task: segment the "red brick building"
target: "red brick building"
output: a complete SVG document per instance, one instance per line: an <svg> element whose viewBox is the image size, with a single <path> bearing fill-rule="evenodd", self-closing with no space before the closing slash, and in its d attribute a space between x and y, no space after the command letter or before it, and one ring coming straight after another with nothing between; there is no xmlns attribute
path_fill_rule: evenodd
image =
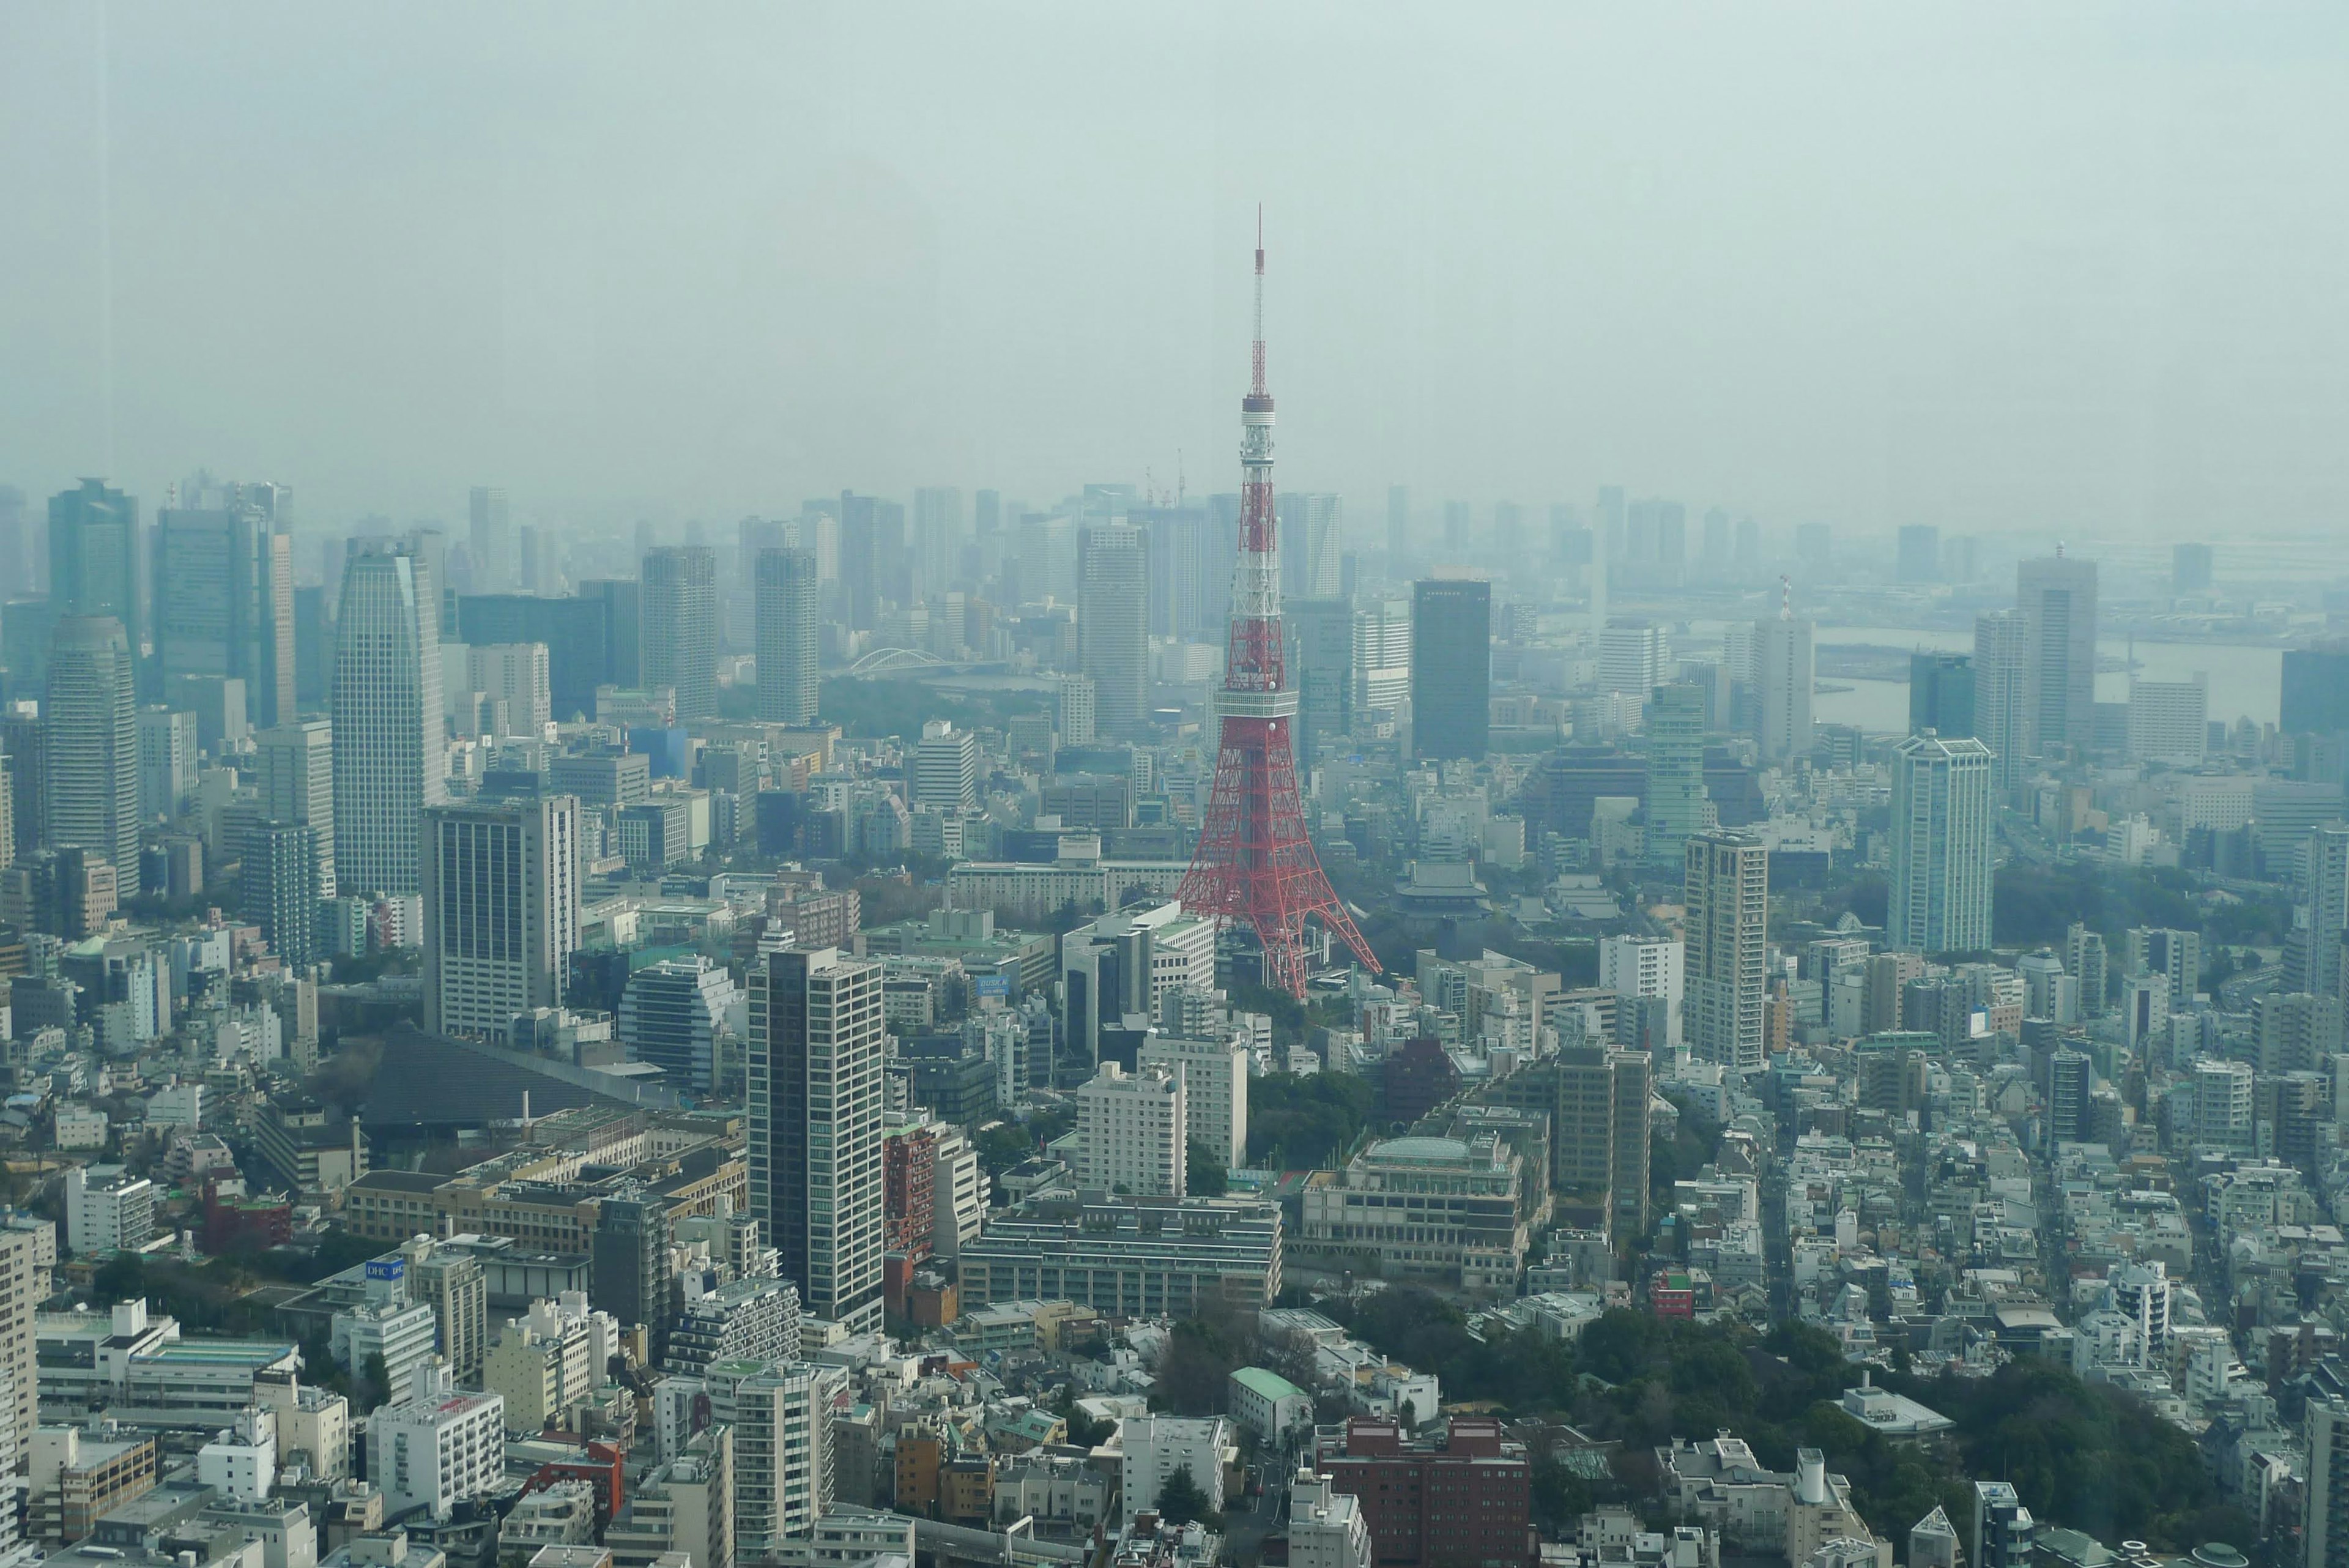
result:
<svg viewBox="0 0 2349 1568"><path fill-rule="evenodd" d="M1374 1568L1522 1568L1537 1559L1538 1544L1529 1519L1530 1468L1521 1450L1504 1444L1501 1423L1487 1417L1454 1417L1443 1441L1405 1441L1398 1423L1387 1418L1354 1417L1348 1422L1340 1443L1324 1442L1318 1461L1336 1490L1358 1498L1372 1540Z"/></svg>
<svg viewBox="0 0 2349 1568"><path fill-rule="evenodd" d="M1429 1036L1407 1041L1389 1056L1384 1065L1383 1094L1386 1120L1412 1124L1461 1092L1461 1075L1440 1042Z"/></svg>
<svg viewBox="0 0 2349 1568"><path fill-rule="evenodd" d="M884 1138L885 1249L916 1261L928 1256L934 1248L936 1135L924 1126L890 1131Z"/></svg>

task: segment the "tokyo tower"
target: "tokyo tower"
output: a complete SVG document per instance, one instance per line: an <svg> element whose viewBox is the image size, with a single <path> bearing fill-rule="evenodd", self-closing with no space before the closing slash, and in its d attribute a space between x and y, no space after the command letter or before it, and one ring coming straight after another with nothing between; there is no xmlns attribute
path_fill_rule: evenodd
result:
<svg viewBox="0 0 2349 1568"><path fill-rule="evenodd" d="M1251 388L1241 403L1243 484L1225 679L1216 704L1221 728L1217 764L1196 850L1176 896L1186 911L1252 929L1261 947L1266 982L1301 999L1306 986L1305 927L1314 918L1345 941L1364 966L1377 973L1380 966L1319 867L1302 818L1290 733L1299 699L1287 680L1279 602L1272 452L1274 402L1267 388L1263 313L1264 255L1260 209L1255 263L1255 306Z"/></svg>

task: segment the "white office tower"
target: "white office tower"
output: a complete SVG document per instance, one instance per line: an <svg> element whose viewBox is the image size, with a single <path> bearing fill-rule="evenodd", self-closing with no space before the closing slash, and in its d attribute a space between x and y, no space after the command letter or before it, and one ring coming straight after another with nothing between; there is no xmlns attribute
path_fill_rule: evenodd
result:
<svg viewBox="0 0 2349 1568"><path fill-rule="evenodd" d="M542 642L476 645L467 648L467 690L502 705L507 719L503 735L526 736L543 740L553 718L548 646Z"/></svg>
<svg viewBox="0 0 2349 1568"><path fill-rule="evenodd" d="M616 1018L616 1033L630 1060L659 1067L667 1083L705 1095L712 1091L719 1071L719 1039L728 1033L727 1019L740 995L727 967L698 953L657 961L634 971L626 982Z"/></svg>
<svg viewBox="0 0 2349 1568"><path fill-rule="evenodd" d="M2314 828L2304 841L2302 878L2305 897L2284 962L2286 989L2303 990L2317 996L2342 997L2349 994L2343 979L2344 932L2349 932L2349 827L2335 824Z"/></svg>
<svg viewBox="0 0 2349 1568"><path fill-rule="evenodd" d="M343 896L415 895L420 892L424 810L447 800L438 585L426 558L391 540L354 541L343 576L333 674L332 793L336 885Z"/></svg>
<svg viewBox="0 0 2349 1568"><path fill-rule="evenodd" d="M1071 1057L1090 1065L1100 1060L1101 1030L1134 1019L1138 1025L1157 1014L1163 996L1179 986L1212 991L1215 972L1215 921L1185 914L1178 901L1107 914L1064 938L1061 946L1063 1046Z"/></svg>
<svg viewBox="0 0 2349 1568"><path fill-rule="evenodd" d="M1142 1068L1164 1067L1181 1079L1185 1105L1186 1142L1210 1153L1223 1169L1245 1166L1247 1137L1247 1088L1249 1053L1246 1039L1227 1032L1222 1038L1187 1038L1151 1035L1140 1048L1139 1060Z"/></svg>
<svg viewBox="0 0 2349 1568"><path fill-rule="evenodd" d="M1682 941L1653 936L1624 935L1601 938L1599 944L1599 987L1623 997L1657 998L1666 1002L1667 1044L1675 1049L1683 1043L1682 1013L1685 946Z"/></svg>
<svg viewBox="0 0 2349 1568"><path fill-rule="evenodd" d="M108 861L115 871L119 899L129 900L140 893L139 756L134 657L121 622L111 616L69 616L58 620L51 647L48 680L41 717L47 844L51 848L79 847Z"/></svg>
<svg viewBox="0 0 2349 1568"><path fill-rule="evenodd" d="M1670 656L1669 637L1663 628L1647 621L1626 620L1608 623L1599 638L1598 690L1601 694L1619 693L1635 695L1642 701L1662 679Z"/></svg>
<svg viewBox="0 0 2349 1568"><path fill-rule="evenodd" d="M809 1536L833 1499L835 1472L831 1429L833 1406L847 1382L844 1367L804 1362L714 1361L704 1373L713 1421L732 1428L734 1445L734 1533L738 1563L766 1561L774 1543L789 1536Z"/></svg>
<svg viewBox="0 0 2349 1568"><path fill-rule="evenodd" d="M818 706L818 573L815 551L802 548L761 549L757 556L754 606L756 673L761 719L769 722L804 726L815 722Z"/></svg>
<svg viewBox="0 0 2349 1568"><path fill-rule="evenodd" d="M2208 753L2208 677L2201 671L2189 681L2150 681L2130 679L2127 701L2127 743L2130 759L2182 766L2200 766Z"/></svg>
<svg viewBox="0 0 2349 1568"><path fill-rule="evenodd" d="M2203 1058L2194 1064L2194 1143L2248 1154L2253 1150L2256 1075L2251 1064L2218 1058Z"/></svg>
<svg viewBox="0 0 2349 1568"><path fill-rule="evenodd" d="M508 492L502 486L474 486L469 495L469 542L475 593L501 593L508 590L514 577L514 553Z"/></svg>
<svg viewBox="0 0 2349 1568"><path fill-rule="evenodd" d="M1281 596L1285 598L1331 598L1343 593L1342 566L1343 545L1341 497L1329 493L1286 493L1278 497L1277 511L1280 554Z"/></svg>
<svg viewBox="0 0 2349 1568"><path fill-rule="evenodd" d="M979 744L976 732L944 720L926 721L913 758L910 806L951 814L969 810L978 803Z"/></svg>
<svg viewBox="0 0 2349 1568"><path fill-rule="evenodd" d="M1784 762L1809 753L1813 742L1814 656L1812 623L1783 609L1778 618L1757 621L1754 629L1755 696L1760 754L1764 762Z"/></svg>
<svg viewBox="0 0 2349 1568"><path fill-rule="evenodd" d="M2093 746L2095 736L2095 677L2098 576L2095 562L2064 556L2059 547L2057 556L2020 561L2017 576L2017 612L2023 624L2026 746L2031 754L2044 754L2059 745L2084 752Z"/></svg>
<svg viewBox="0 0 2349 1568"><path fill-rule="evenodd" d="M1741 830L1723 830L1692 837L1687 845L1684 884L1686 998L1692 1047L1697 1058L1741 1074L1764 1066L1764 1008L1767 914L1767 848L1758 835Z"/></svg>
<svg viewBox="0 0 2349 1568"><path fill-rule="evenodd" d="M779 1253L782 1277L795 1283L807 1313L860 1333L881 1325L884 1235L881 1118L884 1110L882 966L848 958L831 948L793 948L764 955L752 968L750 984L748 1071L750 1207Z"/></svg>
<svg viewBox="0 0 2349 1568"><path fill-rule="evenodd" d="M1411 699L1412 637L1411 602L1408 597L1391 597L1371 601L1355 609L1352 639L1353 684L1350 705L1358 731L1392 738L1392 728L1381 728L1406 717Z"/></svg>
<svg viewBox="0 0 2349 1568"><path fill-rule="evenodd" d="M1094 683L1097 732L1112 737L1132 738L1143 730L1149 708L1147 555L1143 533L1123 524L1085 527L1079 540L1078 634L1081 672Z"/></svg>
<svg viewBox="0 0 2349 1568"><path fill-rule="evenodd" d="M442 805L426 811L423 900L425 956L424 1023L427 1032L504 1040L516 1012L561 1005L571 954L578 947L580 920L581 807L574 795L550 795Z"/></svg>
<svg viewBox="0 0 2349 1568"><path fill-rule="evenodd" d="M378 1409L367 1421L368 1480L382 1491L388 1517L419 1508L429 1510L434 1521L447 1521L458 1503L485 1497L499 1485L504 1471L504 1401L497 1395L458 1391L448 1366L430 1363L418 1368L407 1397Z"/></svg>
<svg viewBox="0 0 2349 1568"><path fill-rule="evenodd" d="M1889 948L1930 953L1985 951L1991 948L1994 811L1991 752L1972 738L1944 740L1929 732L1899 741L1893 754L1890 826L1890 884L1886 940Z"/></svg>
<svg viewBox="0 0 2349 1568"><path fill-rule="evenodd" d="M261 732L256 737L255 778L259 806L265 821L308 827L316 834L319 897L336 896L334 843L333 746L331 723L326 719L295 722Z"/></svg>
<svg viewBox="0 0 2349 1568"><path fill-rule="evenodd" d="M1096 709L1097 694L1093 681L1083 675L1064 675L1058 680L1056 725L1061 745L1071 747L1085 746L1094 743L1097 732Z"/></svg>
<svg viewBox="0 0 2349 1568"><path fill-rule="evenodd" d="M1081 1189L1143 1196L1184 1196L1185 1190L1187 1121L1182 1076L1165 1066L1151 1066L1129 1075L1116 1062L1105 1062L1076 1093L1078 1150L1074 1175Z"/></svg>

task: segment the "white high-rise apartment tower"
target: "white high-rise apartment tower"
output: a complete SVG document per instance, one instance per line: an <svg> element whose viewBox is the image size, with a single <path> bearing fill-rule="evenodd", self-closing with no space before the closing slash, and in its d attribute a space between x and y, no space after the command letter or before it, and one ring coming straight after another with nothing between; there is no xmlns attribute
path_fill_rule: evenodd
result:
<svg viewBox="0 0 2349 1568"><path fill-rule="evenodd" d="M977 733L943 720L926 721L914 756L909 805L949 813L966 810L977 805L979 758Z"/></svg>
<svg viewBox="0 0 2349 1568"><path fill-rule="evenodd" d="M391 540L354 541L342 584L333 678L332 796L336 885L345 895L420 893L424 810L447 799L447 763L442 699L438 584L425 557Z"/></svg>
<svg viewBox="0 0 2349 1568"><path fill-rule="evenodd" d="M1944 740L1929 732L1901 740L1893 754L1890 828L1890 891L1887 927L1888 947L1930 953L1985 951L1991 947L1994 813L1991 753L1981 742L1971 738Z"/></svg>
<svg viewBox="0 0 2349 1568"><path fill-rule="evenodd" d="M425 956L424 1024L428 1032L503 1039L516 1012L561 1004L571 953L578 945L580 898L580 808L575 796L556 795L442 805L427 810L422 894Z"/></svg>
<svg viewBox="0 0 2349 1568"><path fill-rule="evenodd" d="M68 616L58 621L51 647L48 680L41 717L47 846L78 847L108 860L115 871L119 898L135 898L140 890L139 753L134 660L121 621L110 616Z"/></svg>
<svg viewBox="0 0 2349 1568"><path fill-rule="evenodd" d="M2057 555L2018 563L2017 609L2023 625L2027 744L2033 753L2041 754L2060 744L2083 752L2095 743L2095 675L2097 610L2097 569L2095 562L2063 556L2060 545Z"/></svg>
<svg viewBox="0 0 2349 1568"><path fill-rule="evenodd" d="M1168 1066L1153 1064L1129 1075L1116 1062L1102 1062L1095 1075L1077 1090L1078 1157L1074 1175L1081 1189L1143 1196L1183 1196L1186 1188L1188 1122L1183 1075Z"/></svg>
<svg viewBox="0 0 2349 1568"><path fill-rule="evenodd" d="M1975 620L1974 650L1976 735L1992 753L1993 788L2002 795L2021 778L2023 761L2031 753L2030 707L2027 691L2026 623L2017 612L2004 611L1982 614Z"/></svg>
<svg viewBox="0 0 2349 1568"><path fill-rule="evenodd" d="M769 722L797 725L813 724L818 710L818 565L815 551L802 548L769 548L758 553L754 605L756 668L761 717Z"/></svg>
<svg viewBox="0 0 2349 1568"><path fill-rule="evenodd" d="M1142 1068L1164 1067L1182 1079L1186 1141L1209 1152L1223 1169L1237 1168L1247 1162L1248 1048L1244 1037L1194 1039L1152 1034L1139 1049Z"/></svg>
<svg viewBox="0 0 2349 1568"><path fill-rule="evenodd" d="M792 948L762 955L750 973L747 1064L750 1129L748 1154L750 1207L781 1256L781 1276L797 1284L805 1311L858 1332L881 1325L884 1237L881 1120L884 1108L882 968L829 949Z"/></svg>
<svg viewBox="0 0 2349 1568"><path fill-rule="evenodd" d="M1685 985L1690 1033L1696 1058L1743 1073L1764 1066L1764 1013L1767 916L1767 848L1759 836L1744 830L1722 830L1692 836L1685 846Z"/></svg>
<svg viewBox="0 0 2349 1568"><path fill-rule="evenodd" d="M1667 1004L1667 1041L1676 1047L1683 1042L1682 1012L1685 943L1659 936L1624 935L1603 938L1599 942L1599 986L1620 996L1663 999Z"/></svg>
<svg viewBox="0 0 2349 1568"><path fill-rule="evenodd" d="M1779 618L1757 621L1754 629L1754 663L1760 754L1764 762L1784 762L1808 753L1813 742L1814 658L1812 623L1783 610Z"/></svg>

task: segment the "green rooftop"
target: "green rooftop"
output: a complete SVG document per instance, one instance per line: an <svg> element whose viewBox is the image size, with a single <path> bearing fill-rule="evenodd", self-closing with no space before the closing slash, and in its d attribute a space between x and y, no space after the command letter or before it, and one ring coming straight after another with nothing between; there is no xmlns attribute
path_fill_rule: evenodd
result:
<svg viewBox="0 0 2349 1568"><path fill-rule="evenodd" d="M1259 1397L1270 1401L1306 1397L1305 1392L1286 1378L1268 1369L1249 1366L1237 1369L1231 1374L1232 1379Z"/></svg>

